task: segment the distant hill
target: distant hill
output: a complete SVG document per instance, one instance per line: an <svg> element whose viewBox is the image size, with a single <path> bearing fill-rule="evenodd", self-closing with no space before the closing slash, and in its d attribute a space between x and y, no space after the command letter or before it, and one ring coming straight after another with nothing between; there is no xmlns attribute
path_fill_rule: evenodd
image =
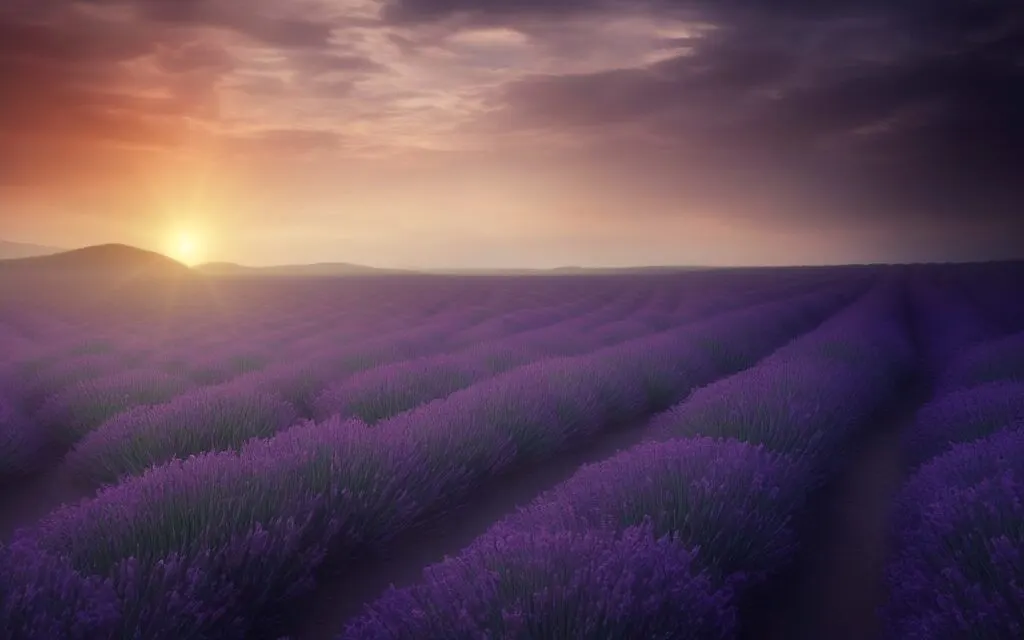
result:
<svg viewBox="0 0 1024 640"><path fill-rule="evenodd" d="M621 273L628 274L636 274L675 273L683 271L699 271L711 269L711 267L674 265L666 266L647 266L625 267L590 267L568 266L547 270L548 273L566 275L617 274Z"/></svg>
<svg viewBox="0 0 1024 640"><path fill-rule="evenodd" d="M17 259L49 255L66 251L65 249L49 246L0 240L0 260Z"/></svg>
<svg viewBox="0 0 1024 640"><path fill-rule="evenodd" d="M229 277L324 277L366 275L411 274L416 272L405 270L379 268L347 263L321 263L259 267L246 266L227 262L215 262L195 266L194 270L206 275Z"/></svg>
<svg viewBox="0 0 1024 640"><path fill-rule="evenodd" d="M707 267L687 266L599 267L589 267L569 266L549 269L527 268L507 268L398 269L373 267L349 263L321 263L255 267L226 262L212 262L193 267L194 271L213 276L261 276L321 277L332 276L375 275L410 275L414 274L463 276L472 275L490 276L557 275L646 274L669 273L707 269Z"/></svg>
<svg viewBox="0 0 1024 640"><path fill-rule="evenodd" d="M504 269L498 268L486 268L440 269L424 270L423 273L439 275L526 276L536 276L595 275L635 274L665 274L712 269L711 267L689 266L653 266L631 267L590 267L567 266L547 269L513 268Z"/></svg>
<svg viewBox="0 0 1024 640"><path fill-rule="evenodd" d="M0 260L0 273L23 275L52 275L90 277L96 276L139 277L179 277L192 273L187 266L161 254L122 244L105 244L47 255L5 260Z"/></svg>

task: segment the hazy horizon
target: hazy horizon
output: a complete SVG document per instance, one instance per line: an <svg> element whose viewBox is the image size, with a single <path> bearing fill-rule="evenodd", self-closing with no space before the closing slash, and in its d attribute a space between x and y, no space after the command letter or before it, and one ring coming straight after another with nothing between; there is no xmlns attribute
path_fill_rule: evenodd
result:
<svg viewBox="0 0 1024 640"><path fill-rule="evenodd" d="M682 265L719 266L955 261L1024 257L1020 160L1024 153L1024 5L1006 0L977 5L840 0L822 7L800 2L681 0L507 0L497 3L462 0L259 0L254 2L137 0L10 0L0 7L0 240L70 248L107 243L129 244L193 262L231 262L252 266L337 262L406 269L606 267Z"/></svg>
<svg viewBox="0 0 1024 640"><path fill-rule="evenodd" d="M615 266L566 264L550 267L511 266L505 267L481 267L475 266L443 267L391 267L360 263L352 263L341 260L331 261L284 263L258 265L227 261L204 261L185 265L194 268L239 267L245 269L263 270L340 265L348 265L359 268L364 267L386 271L419 273L510 273L535 271L542 272L552 272L582 270L603 271L624 271L654 269L692 269L696 270L761 268L766 269L780 268L839 267L869 267L899 265L991 263L1020 262L1019 258L997 258L948 260L911 261L842 262L820 263L811 264L794 262L771 265L724 265L716 266L696 264L624 264ZM159 253L173 260L178 260L166 252L118 243L103 243L81 247L54 247L10 241L0 238L0 261L24 259L105 247L124 247ZM4 255L4 250L13 244L29 248L48 249L52 251L11 256Z"/></svg>

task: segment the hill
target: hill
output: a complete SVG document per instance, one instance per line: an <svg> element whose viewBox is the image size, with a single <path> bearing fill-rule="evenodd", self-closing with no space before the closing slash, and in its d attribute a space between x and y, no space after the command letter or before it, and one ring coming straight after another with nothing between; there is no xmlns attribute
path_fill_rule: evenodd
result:
<svg viewBox="0 0 1024 640"><path fill-rule="evenodd" d="M690 266L651 266L629 267L590 267L567 266L552 268L461 268L424 270L423 273L439 275L469 275L492 276L525 276L616 275L667 274L710 269L710 267Z"/></svg>
<svg viewBox="0 0 1024 640"><path fill-rule="evenodd" d="M0 260L17 259L56 254L65 251L65 249L49 246L0 240Z"/></svg>
<svg viewBox="0 0 1024 640"><path fill-rule="evenodd" d="M263 267L254 267L225 262L216 262L195 266L194 270L206 275L228 277L326 277L368 275L387 275L410 274L416 272L404 270L379 268L349 263L323 263L284 265Z"/></svg>
<svg viewBox="0 0 1024 640"><path fill-rule="evenodd" d="M47 255L14 259L0 260L0 273L22 275L51 275L85 277L112 276L134 278L155 278L178 277L190 274L188 267L162 254L122 244L104 244Z"/></svg>

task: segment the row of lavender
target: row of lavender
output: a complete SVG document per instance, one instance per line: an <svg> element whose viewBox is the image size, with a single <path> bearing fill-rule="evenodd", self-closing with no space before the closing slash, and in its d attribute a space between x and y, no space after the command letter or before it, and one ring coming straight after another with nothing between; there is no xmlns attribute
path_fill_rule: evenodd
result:
<svg viewBox="0 0 1024 640"><path fill-rule="evenodd" d="M8 423L7 431L20 436L18 440L8 439L3 458L7 463L3 469L10 471L31 465L41 448L48 442L71 444L107 419L127 409L164 402L196 388L202 380L161 370L133 352L116 349L105 349L100 351L74 352L15 363L3 374L5 395L15 424ZM435 337L446 335L461 322L479 321L481 314L479 310L447 315L439 324L430 323L419 331ZM247 364L244 360L225 358L220 363L224 369L244 370ZM225 375L205 380L211 382L233 376L225 371Z"/></svg>
<svg viewBox="0 0 1024 640"><path fill-rule="evenodd" d="M363 422L334 419L295 426L265 440L250 441L238 452L209 453L159 466L100 492L95 498L57 510L36 527L19 532L0 558L5 605L0 621L16 638L52 635L69 638L243 638L273 627L274 619L313 587L314 572L328 560L341 561L369 545L386 545L392 537L465 498L475 486L509 469L552 456L602 430L650 414L684 398L692 388L749 365L781 343L811 327L863 287L859 284L759 305L706 322L609 347L584 356L553 359L521 367L367 428Z"/></svg>
<svg viewBox="0 0 1024 640"><path fill-rule="evenodd" d="M264 343L270 345L328 328L336 335L345 335L347 328L382 330L382 325L401 326L455 308L479 307L505 311L539 309L604 293L627 304L647 298L659 301L666 312L717 291L778 286L777 280L808 284L836 279L835 273L779 273L775 279L723 272L652 277L614 278L461 279L455 278L377 279L371 289L366 282L339 280L290 281L286 284L253 282L220 283L204 297L206 304L196 305L189 295L162 302L154 315L138 314L131 303L118 299L102 300L76 321L57 319L67 311L54 303L40 307L33 291L24 298L5 297L0 310L0 337L6 345L32 338L47 345L55 360L80 353L110 350L116 345L130 345L142 351L208 350L235 338L242 344ZM0 360L11 357L7 348L0 352ZM258 286L258 295L248 290Z"/></svg>
<svg viewBox="0 0 1024 640"><path fill-rule="evenodd" d="M1024 280L1024 262L987 263L970 265L947 265L941 272L949 286L959 289L978 305L985 315L1004 330L1011 333L1024 332L1024 296L1020 296L1021 284Z"/></svg>
<svg viewBox="0 0 1024 640"><path fill-rule="evenodd" d="M601 297L626 299L659 295L671 302L702 295L702 282L684 279L662 282L640 279L631 283L596 281L575 287L538 281L526 289L510 279L488 289L463 283L461 291L446 280L424 279L399 285L383 278L377 291L365 291L357 285L325 281L312 288L302 282L278 285L281 301L276 303L265 294L239 307L236 301L226 302L227 311L222 314L219 298L213 300L202 317L178 317L176 308L168 309L167 316L127 325L118 321L119 315L133 315L120 304L93 310L93 318L78 332L65 337L48 333L45 342L55 342L52 360L63 361L73 348L80 354L115 350L114 346L130 346L132 354L155 352L150 360L157 361L160 350L172 357L183 351L204 354L212 364L225 355L240 355L256 360L279 358L282 341L308 342L311 333L321 333L344 340L354 330L363 336L389 328L393 330L456 309L466 311L473 307L490 311L494 317L508 313L528 314L531 308L542 309L577 300L594 302ZM291 304L291 289L309 289L302 304ZM217 294L230 292L245 283L235 283ZM371 294L354 300L353 292ZM239 354L232 354L231 347L241 348Z"/></svg>
<svg viewBox="0 0 1024 640"><path fill-rule="evenodd" d="M184 344L223 339L225 335L251 336L261 334L271 338L275 331L283 331L343 323L355 324L391 317L422 317L455 307L509 305L513 308L543 307L601 291L645 293L657 289L683 292L685 297L717 289L747 286L752 279L718 274L693 274L675 277L619 279L593 278L569 280L564 278L518 279L419 278L247 280L223 282L198 279L183 290L169 293L154 286L153 300L140 300L130 297L85 295L88 304L76 299L73 291L60 291L59 295L36 288L3 297L4 304L0 311L0 327L10 327L7 333L73 345L76 335L97 338L96 333L120 340L126 335L144 340L144 346ZM808 275L794 274L793 279L813 279Z"/></svg>
<svg viewBox="0 0 1024 640"><path fill-rule="evenodd" d="M278 360L293 364L314 348L331 351L341 358L340 348L360 343L365 348L385 343L390 336L396 344L402 341L442 348L453 336L462 336L461 328L475 324L478 332L498 322L507 327L533 327L548 321L553 322L600 305L627 311L628 305L642 303L646 295L661 303L678 303L679 294L662 285L657 289L640 282L635 287L593 287L581 293L568 290L504 301L493 310L459 306L455 310L427 316L451 300L440 285L426 304L408 304L407 312L394 318L388 313L394 304L386 304L376 318L371 311L359 314L354 323L339 323L336 312L319 321L330 326L308 336L309 323L293 323L301 344L287 349L279 344L270 349L266 344L273 342L266 333L247 336L234 346L227 335L208 336L229 343L211 352L210 345L200 340L189 349L178 349L169 360L159 358L168 345L147 351L133 348L132 340L115 342L92 335L85 341L81 335L48 347L32 357L29 351L10 348L9 333L0 336L1 354L21 353L22 358L0 370L0 402L4 418L0 423L0 477L30 471L46 441L72 442L108 417L132 406L163 402L205 383L222 381L250 369L258 369L264 358L245 357L247 346L255 344ZM237 418L251 418L251 411L232 402ZM265 398L258 398L256 405L272 403ZM160 342L158 335L150 339L155 344ZM365 344L370 336L375 343Z"/></svg>
<svg viewBox="0 0 1024 640"><path fill-rule="evenodd" d="M138 372L142 375L159 376L192 386L224 382L249 371L260 371L269 357L289 361L306 358L313 347L307 343L289 348L281 345L264 346L265 336L255 335L234 344L229 342L217 353L210 354L203 344L197 349L179 352L179 362L169 362L171 372L150 359L123 353L85 354L80 358L59 358L44 368L31 368L35 361L23 368L23 397L31 404L49 404L40 408L43 422L59 421L61 413L88 413L75 403L75 395L89 395L89 388L76 389L72 382L80 381L84 373L95 379L110 375L119 375L130 385L131 373ZM318 351L336 353L360 348L365 352L367 340L372 340L375 345L393 345L397 353L406 345L414 346L429 342L433 348L443 348L464 331L493 323L501 309L475 308L461 308L434 316L403 320L396 327L378 326L357 332L341 332L335 327L312 336L318 340ZM533 315L526 327L558 321L581 311L580 304L574 303L538 312L532 309L509 312L511 316ZM252 344L261 346L265 351L260 358L229 357ZM108 394L131 394L132 388L119 389L115 381ZM220 371L205 369L205 362L219 365ZM603 302L590 299L589 304ZM62 392L71 398L59 397Z"/></svg>
<svg viewBox="0 0 1024 640"><path fill-rule="evenodd" d="M618 322L603 314L575 318L531 332L488 341L451 353L405 361L372 369L355 376L334 382L319 393L311 404L311 417L321 420L337 415L345 418L354 417L373 424L419 405L462 389L509 370L548 358L581 355L605 347L650 335L657 329L677 328L688 323L707 319L717 313L743 308L767 300L783 297L784 291L766 291L759 289L748 292L709 295L670 314L655 310L638 309Z"/></svg>
<svg viewBox="0 0 1024 640"><path fill-rule="evenodd" d="M992 325L978 314L971 331L963 328L972 322L966 307L947 291L944 308L960 307L960 315L930 315L933 330L924 337L934 342L960 337L961 342L947 342L944 349L953 355L944 371L939 372L937 396L919 410L901 442L904 457L913 472L898 495L893 511L892 550L886 573L890 596L882 612L886 637L895 640L950 640L967 637L983 640L998 640L1024 637L1024 408L1024 365L1019 345L1024 344L1022 333L979 343L977 336L995 333ZM957 331L941 330L943 322L959 324Z"/></svg>
<svg viewBox="0 0 1024 640"><path fill-rule="evenodd" d="M78 442L67 460L73 469L94 481L113 481L123 474L140 472L155 463L203 452L237 448L250 438L270 436L312 414L319 393L333 381L335 387L354 376L363 404L377 408L376 414L396 413L468 385L492 371L501 369L502 362L489 361L480 354L497 353L495 346L505 347L512 358L535 353L545 335L576 329L575 340L584 351L601 343L579 339L589 337L586 329L616 319L624 309L617 304L579 315L579 305L544 316L543 321L555 323L536 329L537 314L530 323L514 322L519 313L497 318L512 332L507 338L465 350L459 359L445 353L431 358L421 355L478 340L479 328L490 334L490 320L460 333L457 324L446 322L324 351L317 355L254 371L221 384L184 393L171 402L121 412L94 428L95 420L64 435L69 441ZM54 399L53 406L64 409L65 425L83 424L83 402L69 402L65 394ZM95 383L84 388L95 399ZM119 398L121 386L105 396ZM642 335L650 331L642 323L636 333ZM120 407L106 405L105 416ZM396 359L400 364L380 365ZM77 388L76 398L81 396L82 387Z"/></svg>
<svg viewBox="0 0 1024 640"><path fill-rule="evenodd" d="M235 329L216 323L211 331L193 331L169 343L161 343L164 327L145 324L135 329L142 331L148 351L159 350L156 345L163 345L168 353L192 351L206 355L209 360L231 353L231 346L244 349L236 355L244 356L253 345L265 345L273 358L281 357L282 340L290 340L297 350L322 350L329 341L350 341L423 322L455 309L464 313L473 307L484 311L481 326L466 335L480 340L527 328L533 314L542 313L559 301L578 298L582 308L593 303L614 301L624 313L643 306L647 298L667 312L713 293L717 289L704 286L710 283L681 278L658 281L594 282L577 280L574 287L563 281L561 290L551 289L542 296L528 296L511 280L498 283L492 288L505 290L503 295L468 289L461 301L445 294L445 281L436 282L428 280L420 284L419 290L435 290L436 299L405 305L412 308L401 314L390 311L394 304L366 304L374 301L360 301L366 309L343 322L337 310L332 314L310 313L310 318L285 318L284 326L260 333L249 326ZM26 364L44 367L49 362L62 362L73 356L106 353L113 356L121 355L123 365L146 359L139 351L117 354L117 349L106 340L93 335L91 341L82 345L82 337L75 338L63 348L53 347L49 358L38 358ZM743 281L724 281L722 289L738 292ZM328 299L333 291L327 282L320 294ZM254 314L278 312L277 306L265 310L253 309ZM252 359L266 358L268 353L248 353ZM274 330L289 332L290 336L274 336ZM159 364L159 358L150 357L151 364ZM361 330L355 335L350 333L354 327ZM228 318L233 324L238 319L233 315ZM489 310L491 320L483 321ZM107 314L116 314L117 310L107 310ZM579 288L590 295L580 295ZM297 355L289 348L289 356ZM537 302L544 303L531 309ZM227 343L227 348L216 345Z"/></svg>
<svg viewBox="0 0 1024 640"><path fill-rule="evenodd" d="M346 639L543 638L736 638L739 632L738 601L747 591L790 563L799 544L793 525L815 487L835 469L844 448L878 408L889 402L913 369L915 357L900 287L891 281L880 286L812 332L790 343L752 368L704 388L654 421L652 440L582 470L526 508L500 522L457 556L425 570L422 584L388 591L339 636Z"/></svg>
<svg viewBox="0 0 1024 640"><path fill-rule="evenodd" d="M603 309L542 327L437 356L402 359L403 354L372 353L366 344L357 347L366 358L349 358L349 367L334 359L289 363L241 377L222 385L182 395L177 400L147 409L122 413L84 436L68 457L68 463L76 473L95 482L108 482L172 458L225 449L237 449L251 437L268 437L298 421L300 415L321 420L333 417L358 418L371 425L473 385L511 369L552 357L583 354L653 333L646 319L651 315L642 308L618 322L611 322L620 311ZM724 300L713 298L670 319L673 326L713 313L723 306L743 306L739 296ZM425 341L420 333L413 341L419 349L438 344L433 336ZM396 358L400 361L359 371L368 363L375 364ZM386 347L393 350L396 343L392 340Z"/></svg>
<svg viewBox="0 0 1024 640"><path fill-rule="evenodd" d="M31 358L8 368L2 389L11 391L4 396L6 420L0 458L8 462L3 468L11 472L26 467L50 434L57 442L71 443L111 416L132 406L160 403L182 394L204 381L213 382L232 377L229 372L210 378L200 365L199 376L178 375L163 370L139 354L106 345L106 349L76 347L70 351L60 350L43 357ZM609 301L609 293L633 305L640 301L633 290L607 292L598 289L593 296L547 309L520 309L495 318L493 311L461 308L440 315L440 320L409 329L410 319L402 316L399 331L390 333L378 323L360 334L340 331L337 327L312 337L319 338L321 368L327 369L331 363L365 361L375 346L388 346L400 357L399 345L429 345L434 349L442 348L462 333L459 329L474 325L478 331L501 321L506 327L530 329L546 322L557 322L598 305L625 312L629 307ZM276 356L292 365L303 356L299 349L277 352ZM226 359L220 363L223 369L234 367L244 371L245 361ZM46 431L29 431L30 422L40 424ZM264 342L265 335L248 337L258 344ZM195 359L185 354L182 359L196 364ZM273 401L261 398L255 401L257 405ZM15 395L20 401L17 407L10 397ZM360 339L368 336L374 337L372 343ZM203 359L216 361L216 356L207 355ZM252 412L240 407L246 418ZM357 345L364 358L354 353Z"/></svg>
<svg viewBox="0 0 1024 640"><path fill-rule="evenodd" d="M130 366L133 360L160 366L163 353L171 357L165 364L174 367L174 356L183 356L186 363L197 355L204 356L198 359L215 362L219 356L235 355L257 360L280 355L282 347L298 339L300 348L302 339L314 335L344 342L409 327L412 322L431 322L450 314L453 309L480 322L508 312L528 313L533 310L528 300L513 300L475 301L470 304L448 304L439 308L428 300L413 300L400 309L386 301L367 300L362 307L352 311L344 310L348 317L340 317L343 312L338 310L318 316L314 314L307 318L293 317L294 312L285 312L283 326L255 327L253 321L227 316L228 323L214 322L208 326L187 327L184 335L176 335L167 341L164 327L142 325L134 329L143 333L141 342L123 336L103 338L105 334L93 332L89 341L83 344L80 335L66 346L52 349L48 357L38 357L25 362L26 373L32 373L32 368L45 369L47 364L62 363L74 356L107 355L112 362ZM596 288L589 302L600 303L610 293ZM276 315L280 313L276 306L265 310L251 309L252 314ZM541 309L559 305L557 300L544 300ZM436 292L439 302L450 301L442 289ZM176 326L166 331L174 334ZM331 292L325 286L325 296Z"/></svg>
<svg viewBox="0 0 1024 640"><path fill-rule="evenodd" d="M178 455L235 447L251 437L268 436L302 417L323 416L347 410L364 418L384 418L517 365L560 354L580 353L649 333L652 326L675 325L721 310L741 306L774 293L770 290L709 293L676 311L680 294L663 288L648 302L649 292L628 290L610 301L605 294L549 308L519 310L495 317L480 309L443 314L439 321L362 340L348 340L332 348L319 336L319 352L312 356L294 349L280 355L284 361L214 386L196 388L197 381L127 360L122 353L90 354L58 361L42 371L23 368L23 396L38 410L33 417L45 431L33 434L37 451L45 436L67 446L85 439L71 456L72 465L93 481L108 481ZM10 470L22 467L33 451L29 437L7 447ZM422 356L410 363L372 369L345 385L346 377L370 366ZM456 355L421 358L426 354L481 342ZM326 400L314 404L313 399L333 381ZM506 339L493 340L504 332Z"/></svg>
<svg viewBox="0 0 1024 640"><path fill-rule="evenodd" d="M424 296L411 287L395 292L395 283L381 289L401 295L383 296L350 284L340 287L317 283L318 293L310 290L309 283L291 282L285 286L243 282L211 287L197 279L184 291L169 291L153 286L155 301L121 296L102 297L91 291L78 292L78 297L87 296L89 304L85 304L69 291L50 292L33 289L4 298L3 323L18 333L42 341L74 346L85 338L102 347L105 342L123 343L137 337L143 339L146 347L201 341L237 333L241 335L263 334L277 328L295 328L309 320L335 323L349 319L380 317L383 311L398 316L411 311L423 316L434 303L457 300L456 292L437 287L430 287L431 298ZM485 301L489 296L482 295L475 299ZM254 285L259 285L262 291L253 291Z"/></svg>

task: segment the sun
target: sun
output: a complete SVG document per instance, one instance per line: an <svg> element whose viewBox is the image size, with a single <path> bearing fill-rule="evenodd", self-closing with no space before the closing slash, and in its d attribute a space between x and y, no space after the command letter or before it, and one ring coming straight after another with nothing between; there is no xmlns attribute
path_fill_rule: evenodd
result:
<svg viewBox="0 0 1024 640"><path fill-rule="evenodd" d="M202 245L199 238L195 233L181 232L176 235L171 243L170 253L173 258L187 265L191 266L199 263L202 257Z"/></svg>

